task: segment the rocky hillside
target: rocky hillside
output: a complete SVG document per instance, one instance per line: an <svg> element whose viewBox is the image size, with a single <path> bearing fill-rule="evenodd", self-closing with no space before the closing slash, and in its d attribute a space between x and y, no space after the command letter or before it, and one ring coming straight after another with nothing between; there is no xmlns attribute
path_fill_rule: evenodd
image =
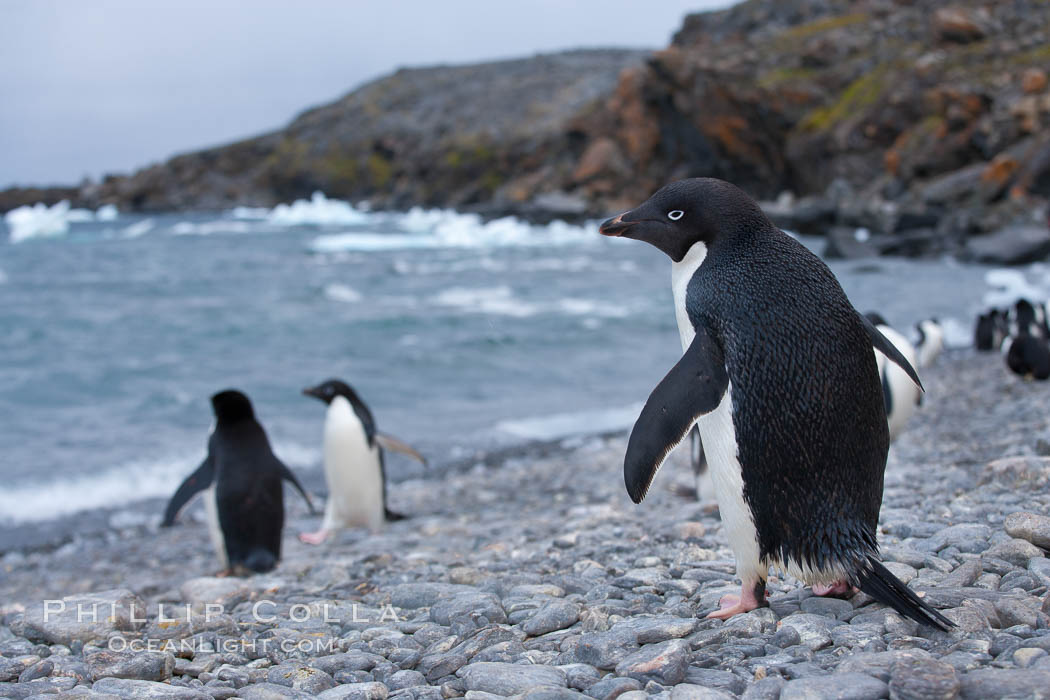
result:
<svg viewBox="0 0 1050 700"><path fill-rule="evenodd" d="M732 180L770 203L768 209L787 227L832 235L840 252L967 253L977 257L1002 249L1011 225L1020 225L1028 257L1049 253L1045 205L1050 193L1050 3L1040 0L1001 2L914 0L750 0L723 12L688 15L670 47L651 55L617 51L582 51L480 65L403 70L365 86L334 103L305 112L282 131L219 148L180 156L127 177L112 177L80 191L85 203L113 202L137 210L272 204L322 190L332 196L370 200L377 206L442 205L535 217L601 215L633 204L670 179L707 174ZM970 245L969 237L1006 228L1006 234ZM851 235L856 227L868 228L870 238L859 242Z"/></svg>

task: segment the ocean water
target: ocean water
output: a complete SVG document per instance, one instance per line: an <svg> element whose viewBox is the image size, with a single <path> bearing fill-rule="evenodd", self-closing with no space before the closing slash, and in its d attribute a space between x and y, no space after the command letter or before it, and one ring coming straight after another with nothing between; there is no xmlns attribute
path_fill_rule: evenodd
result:
<svg viewBox="0 0 1050 700"><path fill-rule="evenodd" d="M601 237L594 226L533 226L511 219L490 222L449 211L374 213L319 197L273 210L239 209L219 214L177 214L147 217L62 210L19 215L0 228L0 535L81 511L167 496L202 457L212 419L208 396L230 386L248 392L279 456L303 474L319 476L324 405L300 394L303 387L337 376L353 384L372 408L380 429L412 443L430 457L433 470L477 458L488 450L629 428L647 394L679 356L666 257L641 243ZM1046 297L1047 270L1000 271L952 262L881 259L831 265L859 310L877 309L900 329L933 315L946 320L954 343L966 344L973 314L996 294L1007 298L1025 285ZM394 479L420 473L417 465L394 456L388 465Z"/></svg>

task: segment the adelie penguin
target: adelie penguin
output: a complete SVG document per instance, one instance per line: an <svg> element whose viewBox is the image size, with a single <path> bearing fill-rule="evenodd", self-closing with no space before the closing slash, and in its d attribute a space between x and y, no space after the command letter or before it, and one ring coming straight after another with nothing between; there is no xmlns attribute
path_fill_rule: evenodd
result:
<svg viewBox="0 0 1050 700"><path fill-rule="evenodd" d="M1002 343L1001 348L1006 364L1011 371L1026 379L1047 380L1050 376L1050 332L1046 325L1046 313L1042 305L1035 305L1025 299L1019 299L1008 314L1009 334Z"/></svg>
<svg viewBox="0 0 1050 700"><path fill-rule="evenodd" d="M651 394L631 432L623 467L628 496L640 503L669 452L697 425L710 467L720 511L742 583L741 595L727 597L709 617L726 618L766 605L765 585L770 567L786 571L823 593L847 593L854 586L916 621L942 628L953 624L918 597L880 562L876 535L888 446L888 431L873 347L904 368L918 385L918 377L899 351L853 308L828 267L799 243L775 227L752 199L728 182L706 178L678 181L663 188L638 207L601 224L600 233L646 241L669 255L676 270L676 314L687 319L688 348Z"/></svg>
<svg viewBox="0 0 1050 700"><path fill-rule="evenodd" d="M205 503L211 539L226 575L241 575L247 572L265 572L274 568L280 558L282 529L284 524L283 481L288 480L305 498L312 514L314 510L307 494L291 471L274 455L264 429L257 420L250 399L240 391L226 390L211 396L216 423L208 442L208 452L203 462L180 486L167 505L161 526L172 526L179 512L198 492L205 491Z"/></svg>
<svg viewBox="0 0 1050 700"><path fill-rule="evenodd" d="M405 517L388 509L386 498L386 480L382 448L403 452L425 464L424 458L415 450L396 438L378 432L371 411L350 386L339 379L330 379L322 384L302 390L304 394L319 399L328 405L324 430L324 469L329 492L321 528L317 532L300 534L300 540L310 544L320 544L334 531L347 527L362 526L376 532L385 521L398 520Z"/></svg>
<svg viewBox="0 0 1050 700"><path fill-rule="evenodd" d="M889 362L886 355L876 350L875 354L882 390L890 440L892 443L902 433L908 421L921 401L922 394L907 372L901 366ZM918 353L905 336L893 329L882 316L875 312L869 312L866 317L886 339L890 341L912 366L919 364Z"/></svg>

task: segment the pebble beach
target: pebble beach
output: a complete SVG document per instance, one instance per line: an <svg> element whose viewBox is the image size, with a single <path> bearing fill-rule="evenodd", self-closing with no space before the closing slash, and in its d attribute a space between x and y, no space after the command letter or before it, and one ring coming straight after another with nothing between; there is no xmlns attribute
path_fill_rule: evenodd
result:
<svg viewBox="0 0 1050 700"><path fill-rule="evenodd" d="M317 525L294 494L286 492L287 519L281 563L273 573L249 578L220 578L199 503L174 528L158 529L155 521L82 537L50 551L8 552L0 563L0 697L189 698L488 698L501 697L683 700L733 698L1050 698L1050 456L1046 386L1009 375L999 356L954 350L922 373L928 394L902 437L891 447L879 535L886 566L958 626L947 633L919 626L860 593L847 600L815 597L795 580L772 576L767 607L724 621L704 619L723 595L738 590L732 557L715 507L683 495L692 482L683 449L667 463L642 505L631 504L621 481L626 435L579 438L549 449L392 484L390 506L413 517L389 524L380 534L348 530L319 548L300 544L295 535Z"/></svg>

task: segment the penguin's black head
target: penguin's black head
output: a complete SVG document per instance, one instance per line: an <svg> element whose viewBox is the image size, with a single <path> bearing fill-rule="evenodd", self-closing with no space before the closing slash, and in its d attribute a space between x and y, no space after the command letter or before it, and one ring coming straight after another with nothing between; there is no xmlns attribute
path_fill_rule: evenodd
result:
<svg viewBox="0 0 1050 700"><path fill-rule="evenodd" d="M359 401L355 392L348 384L338 379L330 379L316 386L303 389L303 394L314 397L328 404L338 396L342 396L353 403L355 403Z"/></svg>
<svg viewBox="0 0 1050 700"><path fill-rule="evenodd" d="M756 203L741 190L728 182L711 178L695 178L673 182L663 187L638 207L606 221L600 225L599 232L604 235L631 238L647 242L666 253L674 261L679 263L696 243L703 243L709 248L720 240L742 230L771 225Z"/></svg>
<svg viewBox="0 0 1050 700"><path fill-rule="evenodd" d="M229 424L254 418L254 412L251 402L245 394L237 390L229 389L215 394L210 398L216 418L219 423Z"/></svg>

